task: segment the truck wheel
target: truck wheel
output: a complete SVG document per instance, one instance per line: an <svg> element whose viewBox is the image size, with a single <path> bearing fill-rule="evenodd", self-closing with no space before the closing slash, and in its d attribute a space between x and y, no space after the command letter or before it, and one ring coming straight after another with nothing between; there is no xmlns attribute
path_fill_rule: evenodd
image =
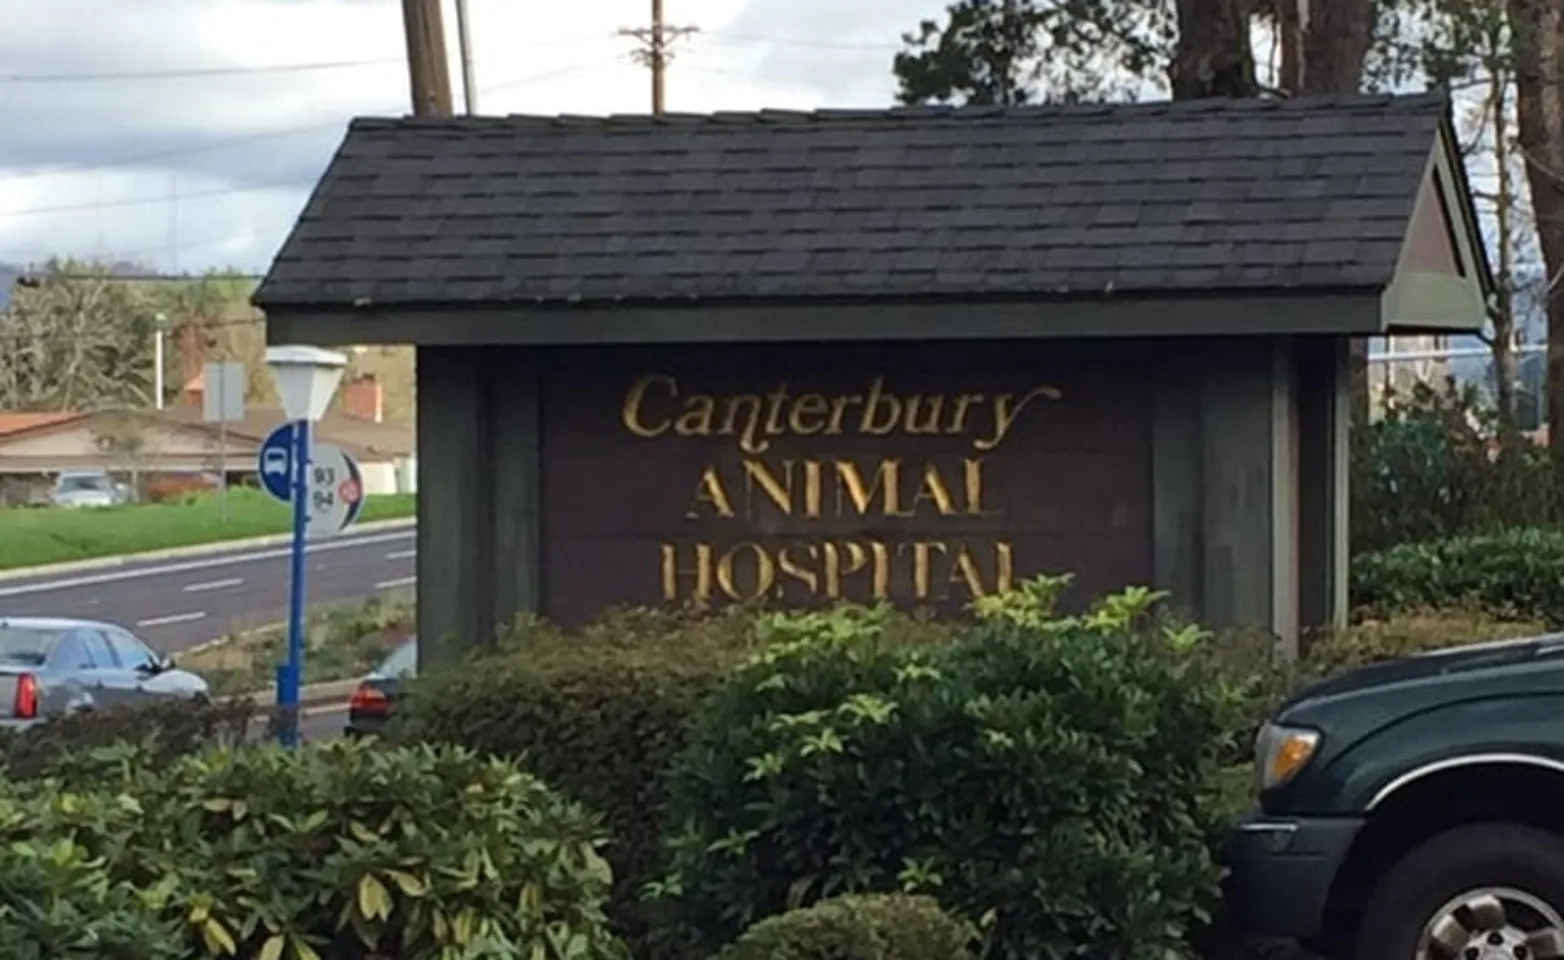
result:
<svg viewBox="0 0 1564 960"><path fill-rule="evenodd" d="M1564 838L1541 830L1510 824L1485 824L1455 829L1426 841L1393 866L1378 885L1365 909L1355 955L1358 960L1541 960L1564 957Z"/></svg>

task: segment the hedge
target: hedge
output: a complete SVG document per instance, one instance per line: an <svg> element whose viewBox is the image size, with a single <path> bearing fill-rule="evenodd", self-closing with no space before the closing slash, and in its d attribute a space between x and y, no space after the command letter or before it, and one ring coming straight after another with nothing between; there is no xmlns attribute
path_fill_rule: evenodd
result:
<svg viewBox="0 0 1564 960"><path fill-rule="evenodd" d="M944 912L932 897L893 894L838 897L760 921L720 954L716 960L971 960L978 930Z"/></svg>
<svg viewBox="0 0 1564 960"><path fill-rule="evenodd" d="M1081 956L1160 960L1181 948L1218 903L1220 872L1211 848L1225 816L1216 785L1232 722L1230 691L1198 631L1157 623L1146 616L1156 594L1131 591L1106 599L1082 619L1040 615L1032 596L1018 615L990 608L990 625L968 632L952 645L906 648L887 644L871 624L808 615L791 618L775 643L742 666L702 708L671 776L667 837L672 869L657 890L709 947L727 942L756 920L841 892L926 892L963 917L991 917L989 956L1009 960Z"/></svg>
<svg viewBox="0 0 1564 960"><path fill-rule="evenodd" d="M77 907L95 912L87 926L172 925L183 960L228 957L364 960L377 956L461 960L530 956L554 960L622 960L624 949L609 933L601 907L612 884L593 818L512 765L453 748L385 750L365 744L341 743L289 750L272 746L204 751L159 767L144 748L129 744L95 750L88 763L75 763L55 778L5 783L11 817L0 820L0 848L39 850L44 862L63 849L77 870L98 862L110 890L145 890L151 919L126 915L123 896L78 900ZM124 960L159 960L155 954L123 954Z"/></svg>
<svg viewBox="0 0 1564 960"><path fill-rule="evenodd" d="M1564 530L1528 528L1475 536L1465 536L1399 546L1355 557L1351 572L1352 599L1369 614L1382 617L1412 610L1469 607L1499 618L1541 621L1552 628L1564 627Z"/></svg>
<svg viewBox="0 0 1564 960"><path fill-rule="evenodd" d="M684 743L689 716L730 669L767 641L755 624L773 616L743 607L712 614L621 608L571 634L535 620L521 621L501 639L497 649L456 667L428 674L410 685L385 736L393 743L455 743L492 756L522 759L531 772L603 816L611 841L605 852L615 872L615 890L610 912L616 930L634 946L637 958L685 955L684 944L654 939L654 931L668 932L659 906L643 903L642 888L662 872L661 826L666 795L665 772ZM883 609L855 608L854 616L881 622L890 643L927 643L949 637L948 627Z"/></svg>

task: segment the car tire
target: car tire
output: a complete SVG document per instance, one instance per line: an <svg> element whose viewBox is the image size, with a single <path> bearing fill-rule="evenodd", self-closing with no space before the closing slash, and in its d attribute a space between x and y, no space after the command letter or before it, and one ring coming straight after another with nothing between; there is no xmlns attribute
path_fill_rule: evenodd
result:
<svg viewBox="0 0 1564 960"><path fill-rule="evenodd" d="M1394 864L1377 885L1364 911L1354 956L1358 960L1419 960L1419 943L1426 927L1456 899L1481 890L1513 890L1551 909L1556 916L1564 916L1564 837L1538 829L1519 825L1494 823L1460 827L1429 839ZM1479 924L1467 923L1474 930Z"/></svg>

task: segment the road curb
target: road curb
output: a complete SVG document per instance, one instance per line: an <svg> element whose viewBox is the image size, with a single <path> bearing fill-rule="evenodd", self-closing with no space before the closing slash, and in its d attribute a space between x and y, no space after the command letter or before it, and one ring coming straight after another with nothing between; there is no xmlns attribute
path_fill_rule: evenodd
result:
<svg viewBox="0 0 1564 960"><path fill-rule="evenodd" d="M0 570L0 581L109 569L150 561L201 556L215 553L272 547L290 543L292 538L291 532L250 538L226 540L99 558ZM416 525L416 518L407 517L354 525L346 535L389 530L404 526L411 527Z"/></svg>
<svg viewBox="0 0 1564 960"><path fill-rule="evenodd" d="M302 688L300 694L300 708L302 709L343 702L349 699L360 682L359 678L341 680L309 685ZM276 691L274 687L259 692L238 695L235 699L247 700L259 708L273 708L276 704Z"/></svg>

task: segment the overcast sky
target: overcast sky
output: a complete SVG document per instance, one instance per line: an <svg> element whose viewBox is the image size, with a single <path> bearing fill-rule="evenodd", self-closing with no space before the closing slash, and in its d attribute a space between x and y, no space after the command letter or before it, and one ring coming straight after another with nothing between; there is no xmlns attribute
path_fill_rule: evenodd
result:
<svg viewBox="0 0 1564 960"><path fill-rule="evenodd" d="M408 98L399 0L0 0L0 261L26 264L57 255L132 260L158 270L197 271L216 266L264 269L353 115L403 115ZM670 24L699 26L701 33L681 41L667 81L669 109L700 112L730 109L884 106L892 99L891 62L901 33L943 8L943 0L664 0ZM643 113L649 106L648 73L629 58L634 42L615 34L620 27L645 24L650 0L585 0L564 4L509 0L469 0L481 113ZM446 26L456 70L454 19L448 10Z"/></svg>

